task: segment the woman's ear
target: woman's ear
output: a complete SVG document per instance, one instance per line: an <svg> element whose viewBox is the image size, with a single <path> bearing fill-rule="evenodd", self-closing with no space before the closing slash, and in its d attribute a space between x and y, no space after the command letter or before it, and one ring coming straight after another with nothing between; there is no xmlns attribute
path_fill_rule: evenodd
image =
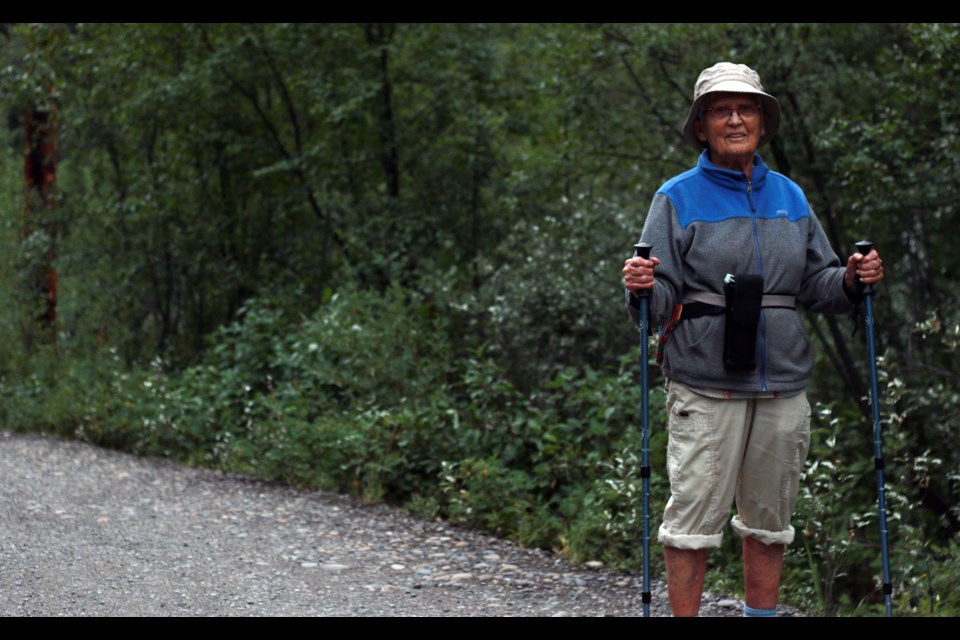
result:
<svg viewBox="0 0 960 640"><path fill-rule="evenodd" d="M707 142L707 137L703 130L703 125L702 121L698 119L694 123L694 131L697 138L703 142Z"/></svg>

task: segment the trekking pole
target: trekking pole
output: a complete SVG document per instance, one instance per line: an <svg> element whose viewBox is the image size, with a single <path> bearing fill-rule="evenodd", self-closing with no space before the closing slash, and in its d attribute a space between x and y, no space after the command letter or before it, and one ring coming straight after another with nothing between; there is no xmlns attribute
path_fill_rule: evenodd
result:
<svg viewBox="0 0 960 640"><path fill-rule="evenodd" d="M892 617L892 585L890 576L885 499L884 466L879 408L880 399L878 391L878 379L875 350L873 305L872 303L873 289L871 285L861 283L858 276L857 283L864 297L865 309L865 319L870 367L871 399L873 423L875 463L878 492L878 507L880 520L883 574L883 588L885 599L886 617ZM873 247L873 242L864 240L856 243L856 250L864 256L868 255Z"/></svg>
<svg viewBox="0 0 960 640"><path fill-rule="evenodd" d="M642 489L642 508L643 586L642 597L644 617L649 617L651 597L650 583L649 484L650 473L649 450L649 393L648 360L649 306L650 289L640 289L635 293L639 299L641 362L641 416L642 438L641 467ZM635 257L650 258L651 244L639 243L635 246Z"/></svg>

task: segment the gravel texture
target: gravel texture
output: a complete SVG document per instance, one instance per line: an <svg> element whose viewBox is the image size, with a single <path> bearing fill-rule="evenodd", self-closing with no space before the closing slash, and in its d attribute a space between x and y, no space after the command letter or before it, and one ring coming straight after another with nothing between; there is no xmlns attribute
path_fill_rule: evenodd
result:
<svg viewBox="0 0 960 640"><path fill-rule="evenodd" d="M529 549L487 535L413 517L400 509L364 505L341 495L302 491L232 475L142 458L81 443L0 431L0 616L642 616L641 576L610 571L596 563L576 566L549 552ZM705 593L701 616L740 617L741 601ZM669 616L663 585L653 584L651 616ZM781 615L802 615L793 610L781 608Z"/></svg>

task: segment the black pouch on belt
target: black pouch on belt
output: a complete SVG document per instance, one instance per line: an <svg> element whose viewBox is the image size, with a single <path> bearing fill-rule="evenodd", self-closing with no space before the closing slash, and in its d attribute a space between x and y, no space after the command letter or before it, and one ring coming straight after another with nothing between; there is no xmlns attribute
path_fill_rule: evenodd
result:
<svg viewBox="0 0 960 640"><path fill-rule="evenodd" d="M763 276L751 274L736 274L732 279L728 276L725 280L724 290L726 302L726 315L724 349L723 359L725 368L732 370L751 371L756 370L756 355L757 332L763 295Z"/></svg>

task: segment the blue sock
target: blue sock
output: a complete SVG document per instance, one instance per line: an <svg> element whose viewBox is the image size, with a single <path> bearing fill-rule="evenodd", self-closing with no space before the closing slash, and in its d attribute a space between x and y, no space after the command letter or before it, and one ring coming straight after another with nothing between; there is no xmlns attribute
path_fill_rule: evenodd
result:
<svg viewBox="0 0 960 640"><path fill-rule="evenodd" d="M775 607L771 609L755 609L749 606L744 603L743 612L743 617L776 617L778 609Z"/></svg>

